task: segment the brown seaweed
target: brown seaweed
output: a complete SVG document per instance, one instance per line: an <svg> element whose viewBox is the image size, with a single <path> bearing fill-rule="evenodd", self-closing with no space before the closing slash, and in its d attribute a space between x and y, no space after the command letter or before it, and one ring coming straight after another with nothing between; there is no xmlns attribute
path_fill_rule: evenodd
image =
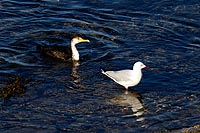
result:
<svg viewBox="0 0 200 133"><path fill-rule="evenodd" d="M19 76L15 76L17 77L10 77L7 82L7 85L0 87L0 97L4 99L9 99L11 97L16 96L22 94L23 94L26 92L26 88L25 85L27 84L28 80L23 79Z"/></svg>

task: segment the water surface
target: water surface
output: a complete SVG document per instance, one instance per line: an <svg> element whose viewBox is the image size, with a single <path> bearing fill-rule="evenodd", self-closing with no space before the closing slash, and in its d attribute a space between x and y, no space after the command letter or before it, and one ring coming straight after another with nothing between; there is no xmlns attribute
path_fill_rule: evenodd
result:
<svg viewBox="0 0 200 133"><path fill-rule="evenodd" d="M200 6L199 1L156 1L152 0L148 1L134 0L135 1L123 0L113 0L109 1L103 0L88 1L50 0L32 0L28 2L24 0L19 1L11 0L1 0L0 6L0 86L6 85L7 79L11 76L19 75L24 78L32 79L26 86L26 93L11 98L7 100L1 100L0 111L0 130L7 132L56 132L60 131L77 132L120 132L165 131L180 131L184 128L194 126L200 124L200 100L199 96L200 80L200 68L199 64L200 54ZM36 48L37 44L54 45L60 45L69 46L70 36L76 33L81 34L92 42L78 45L81 58L79 65L75 65L71 62L58 62L54 60L43 58ZM120 86L101 74L100 68L103 67L109 70L131 69L135 61L141 61L145 64L151 66L151 68L143 71L143 78L141 82L138 86L133 87L127 92Z"/></svg>

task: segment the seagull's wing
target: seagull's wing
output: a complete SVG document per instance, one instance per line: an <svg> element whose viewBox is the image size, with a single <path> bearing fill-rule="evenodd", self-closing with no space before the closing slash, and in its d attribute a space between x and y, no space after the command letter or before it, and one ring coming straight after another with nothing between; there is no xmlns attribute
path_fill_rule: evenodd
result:
<svg viewBox="0 0 200 133"><path fill-rule="evenodd" d="M126 82L130 81L133 73L132 74L132 70L122 70L118 71L107 71L103 73L112 79L117 82L122 82L120 81Z"/></svg>

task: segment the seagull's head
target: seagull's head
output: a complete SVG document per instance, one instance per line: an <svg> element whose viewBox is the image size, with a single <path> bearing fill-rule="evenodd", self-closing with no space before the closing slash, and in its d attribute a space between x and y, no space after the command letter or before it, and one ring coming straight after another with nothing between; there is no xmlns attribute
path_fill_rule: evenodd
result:
<svg viewBox="0 0 200 133"><path fill-rule="evenodd" d="M133 69L139 69L148 68L150 67L145 65L141 62L139 61L135 63L133 67Z"/></svg>
<svg viewBox="0 0 200 133"><path fill-rule="evenodd" d="M91 42L89 40L85 39L81 38L83 37L77 36L75 37L73 37L71 41L71 44L75 45L82 42Z"/></svg>

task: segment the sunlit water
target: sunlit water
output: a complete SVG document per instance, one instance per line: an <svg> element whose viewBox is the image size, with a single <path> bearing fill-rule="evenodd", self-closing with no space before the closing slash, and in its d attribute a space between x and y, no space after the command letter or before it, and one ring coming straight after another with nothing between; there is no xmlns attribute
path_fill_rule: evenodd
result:
<svg viewBox="0 0 200 133"><path fill-rule="evenodd" d="M190 1L167 1L115 0L111 1L103 0L92 1L46 0L17 1L13 0L1 0L0 6L0 86L4 86L8 77L18 75L32 80L26 86L26 93L19 96L11 97L9 100L1 101L0 118L0 131L11 132L55 132L59 131L78 132L130 132L153 131L176 131L188 127L200 124L200 91L200 64L200 5L198 0ZM36 46L39 44L69 46L69 37L75 33L79 33L91 41L90 44L85 43L78 45L81 58L79 65L74 64L71 62L59 62L50 59L46 59L37 51ZM100 68L103 67L109 70L131 69L135 61L141 61L145 64L152 67L143 71L143 78L141 83L137 86L131 87L129 91L125 92L124 88L118 85L108 78L101 74Z"/></svg>

